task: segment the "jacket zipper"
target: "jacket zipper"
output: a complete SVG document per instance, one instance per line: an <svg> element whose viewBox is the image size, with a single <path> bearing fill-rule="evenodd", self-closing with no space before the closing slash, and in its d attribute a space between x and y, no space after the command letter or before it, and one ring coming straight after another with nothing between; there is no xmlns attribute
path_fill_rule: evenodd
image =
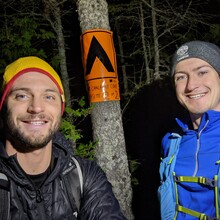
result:
<svg viewBox="0 0 220 220"><path fill-rule="evenodd" d="M47 220L46 215L45 208L43 202L42 203L43 199L42 194L40 188L38 190L32 180L28 176L23 170L17 160L16 158L15 161L15 162L20 169L21 173L22 171L23 173L30 182L34 188L36 193L36 198L37 208L39 215L39 219L42 220Z"/></svg>
<svg viewBox="0 0 220 220"><path fill-rule="evenodd" d="M193 174L193 176L196 176L199 168L198 155L200 148L200 138L201 134L206 127L209 122L209 121L208 119L205 125L200 131L201 132L197 132L197 146L195 156L195 168Z"/></svg>
<svg viewBox="0 0 220 220"><path fill-rule="evenodd" d="M44 205L42 201L43 201L42 193L41 193L40 189L36 189L36 195L37 209L39 214L39 218L40 220L44 220L48 219L46 218L45 209Z"/></svg>

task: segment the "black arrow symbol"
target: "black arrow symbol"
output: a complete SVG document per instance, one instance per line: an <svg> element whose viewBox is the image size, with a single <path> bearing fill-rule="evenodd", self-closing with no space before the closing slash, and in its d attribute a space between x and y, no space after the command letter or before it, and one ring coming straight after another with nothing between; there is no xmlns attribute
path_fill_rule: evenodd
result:
<svg viewBox="0 0 220 220"><path fill-rule="evenodd" d="M114 69L112 65L108 56L103 48L98 41L95 36L93 36L90 47L88 54L88 56L86 66L86 75L90 74L90 72L97 56L99 59L103 64L109 73L110 72L114 72Z"/></svg>

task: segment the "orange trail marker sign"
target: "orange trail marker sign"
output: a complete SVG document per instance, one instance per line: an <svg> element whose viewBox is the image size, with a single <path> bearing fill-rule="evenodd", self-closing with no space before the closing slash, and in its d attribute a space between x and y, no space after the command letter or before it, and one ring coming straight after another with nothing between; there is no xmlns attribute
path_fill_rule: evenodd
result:
<svg viewBox="0 0 220 220"><path fill-rule="evenodd" d="M81 35L82 57L85 76L89 97L91 103L96 102L111 101L116 100L120 100L119 87L118 82L117 67L115 51L112 34L112 32L107 30L97 29L89 30L85 32Z"/></svg>

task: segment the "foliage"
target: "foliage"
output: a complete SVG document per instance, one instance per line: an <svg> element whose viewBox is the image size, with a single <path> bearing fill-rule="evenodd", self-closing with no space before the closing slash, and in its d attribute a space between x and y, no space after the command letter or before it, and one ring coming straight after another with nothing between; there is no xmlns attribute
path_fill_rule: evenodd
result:
<svg viewBox="0 0 220 220"><path fill-rule="evenodd" d="M210 25L210 27L209 31L205 33L205 37L211 41L212 42L216 42L216 44L219 44L220 42L220 24L218 23Z"/></svg>
<svg viewBox="0 0 220 220"><path fill-rule="evenodd" d="M77 155L81 157L91 159L89 160L94 160L95 151L94 151L96 144L96 143L91 141L87 144L80 143L78 147L76 147L75 151L75 155Z"/></svg>
<svg viewBox="0 0 220 220"><path fill-rule="evenodd" d="M18 2L7 1L10 3L5 4L1 7L0 20L0 43L1 47L0 62L0 71L2 71L5 67L7 65L16 59L23 56L28 56L33 55L38 56L42 58L47 58L48 51L48 47L52 46L53 39L55 41L55 36L50 27L49 24L47 24L39 10L39 7L35 7L29 2L30 5L26 4L19 4ZM54 54L51 55L54 56Z"/></svg>
<svg viewBox="0 0 220 220"><path fill-rule="evenodd" d="M65 115L62 121L61 126L61 131L65 136L66 138L74 143L76 143L76 146L74 150L75 155L76 155L93 160L94 158L94 150L96 143L95 143L91 141L90 142L86 144L82 143L79 142L82 137L81 133L80 132L77 128L77 121L82 118L83 119L89 115L92 107L86 107L86 103L84 97L83 97L77 101L78 106L77 109L73 109L69 107L65 107Z"/></svg>
<svg viewBox="0 0 220 220"><path fill-rule="evenodd" d="M50 60L51 65L57 69L60 61L58 55L55 51L58 51L55 47L56 36L52 28L44 16L41 9L40 1L33 1L31 0L27 2L22 0L14 1L7 0L0 3L1 8L0 19L0 43L1 47L0 62L0 71L2 72L8 64L20 57L25 56L37 56L45 59L50 57L51 61ZM65 116L62 121L61 130L68 139L74 142L77 142L77 147L75 150L75 154L93 159L95 143L91 142L87 144L78 143L83 138L80 132L77 128L76 122L80 119L82 119L90 113L90 108L85 108L85 102L84 97L77 101L78 107L79 108L73 109L66 107L65 112Z"/></svg>
<svg viewBox="0 0 220 220"><path fill-rule="evenodd" d="M128 160L129 164L129 167L131 175L131 182L133 186L138 185L139 183L138 179L135 177L135 171L137 170L140 163L136 160Z"/></svg>

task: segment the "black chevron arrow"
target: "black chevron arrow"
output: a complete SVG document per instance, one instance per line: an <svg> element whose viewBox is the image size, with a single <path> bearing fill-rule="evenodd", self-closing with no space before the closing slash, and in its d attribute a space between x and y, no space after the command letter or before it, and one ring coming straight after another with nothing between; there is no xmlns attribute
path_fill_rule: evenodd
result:
<svg viewBox="0 0 220 220"><path fill-rule="evenodd" d="M90 74L90 72L95 61L96 57L100 58L99 59L103 64L109 73L110 72L114 72L114 69L107 54L96 38L96 37L93 36L90 47L88 54L86 66L86 75Z"/></svg>

